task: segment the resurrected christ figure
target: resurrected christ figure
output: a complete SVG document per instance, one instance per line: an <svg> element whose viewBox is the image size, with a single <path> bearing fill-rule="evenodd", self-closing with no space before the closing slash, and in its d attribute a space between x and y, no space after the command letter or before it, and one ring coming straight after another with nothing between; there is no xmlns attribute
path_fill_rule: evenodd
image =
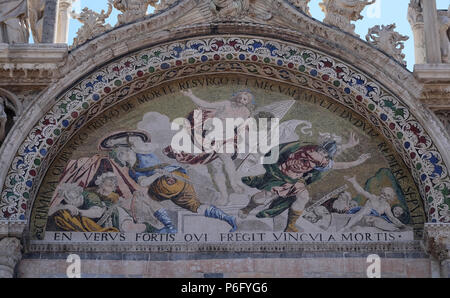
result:
<svg viewBox="0 0 450 298"><path fill-rule="evenodd" d="M176 151L170 146L164 149L164 153L169 157L177 160L180 164L199 165L206 165L211 164L213 168L213 177L214 181L217 186L222 198L220 204L225 206L228 201L228 193L226 183L227 177L233 190L237 193L242 193L244 190L244 186L238 178L233 160L236 159L237 154L226 153L226 150L205 150L205 146L206 138L211 128L211 119L218 119L224 124L227 119L241 119L244 121L250 118L253 112L255 104L255 100L253 94L249 91L242 91L238 92L229 100L217 102L208 102L199 98L190 89L185 91L180 92L189 98L199 107L187 116L189 124L191 141L197 148L201 148L201 153L183 152ZM224 148L229 145L236 149L240 127L236 127L234 136L232 138L220 140L215 140L214 148Z"/></svg>

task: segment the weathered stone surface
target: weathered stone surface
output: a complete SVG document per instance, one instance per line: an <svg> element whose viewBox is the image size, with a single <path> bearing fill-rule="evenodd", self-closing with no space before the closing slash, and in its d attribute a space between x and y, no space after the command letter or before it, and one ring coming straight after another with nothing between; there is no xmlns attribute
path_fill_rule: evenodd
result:
<svg viewBox="0 0 450 298"><path fill-rule="evenodd" d="M228 278L300 278L319 277L334 278L351 277L366 278L368 265L366 258L261 258L243 259L236 257L235 259L225 260L218 259L206 260L178 261L152 261L148 262L138 261L114 261L110 260L82 261L82 277L136 277L159 278L175 277L182 278L202 278L206 276L222 276ZM389 259L381 258L381 278L425 278L430 277L430 262L426 259ZM68 265L64 260L27 260L20 262L18 271L19 277L65 277L65 271Z"/></svg>

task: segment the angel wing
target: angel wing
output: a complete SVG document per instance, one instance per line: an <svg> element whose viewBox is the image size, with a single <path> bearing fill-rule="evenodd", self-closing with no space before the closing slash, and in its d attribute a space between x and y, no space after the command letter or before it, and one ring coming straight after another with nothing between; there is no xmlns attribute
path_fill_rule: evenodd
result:
<svg viewBox="0 0 450 298"><path fill-rule="evenodd" d="M309 122L304 120L289 120L291 121L287 121L280 124L280 139L279 143L282 144L298 141L300 137L296 132L297 128L301 125L303 125L304 126L300 129L302 134L312 136L313 134L311 130L313 125Z"/></svg>
<svg viewBox="0 0 450 298"><path fill-rule="evenodd" d="M256 109L255 113L256 115L261 112L267 112L273 114L275 118L282 120L286 115L295 103L295 100L286 100L288 101L283 101L272 104Z"/></svg>

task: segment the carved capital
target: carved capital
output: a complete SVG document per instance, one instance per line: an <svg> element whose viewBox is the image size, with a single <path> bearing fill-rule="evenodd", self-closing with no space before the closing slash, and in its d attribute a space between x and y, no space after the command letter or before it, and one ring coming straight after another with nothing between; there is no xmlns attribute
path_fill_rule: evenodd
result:
<svg viewBox="0 0 450 298"><path fill-rule="evenodd" d="M411 0L408 9L408 20L411 26L414 27L418 25L422 25L423 26L424 21L423 16L423 12L422 5L420 0Z"/></svg>
<svg viewBox="0 0 450 298"><path fill-rule="evenodd" d="M5 238L0 241L0 278L12 278L14 275L14 269L19 261L21 260L22 256L21 249L22 247L20 241L16 238Z"/></svg>
<svg viewBox="0 0 450 298"><path fill-rule="evenodd" d="M438 223L439 224L426 223L425 226L425 247L427 251L432 257L441 262L450 259L449 249L450 247L450 224Z"/></svg>
<svg viewBox="0 0 450 298"><path fill-rule="evenodd" d="M76 0L60 0L59 3L59 10L65 10L70 9L72 5Z"/></svg>

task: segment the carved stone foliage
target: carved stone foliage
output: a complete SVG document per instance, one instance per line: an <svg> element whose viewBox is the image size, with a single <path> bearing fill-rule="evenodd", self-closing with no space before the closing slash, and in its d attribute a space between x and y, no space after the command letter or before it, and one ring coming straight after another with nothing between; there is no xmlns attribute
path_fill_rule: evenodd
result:
<svg viewBox="0 0 450 298"><path fill-rule="evenodd" d="M366 39L369 43L382 50L402 64L406 66L405 56L402 52L404 48L404 42L410 38L407 36L402 35L395 31L396 25L394 24L384 26L386 25L378 25L373 27L369 29Z"/></svg>
<svg viewBox="0 0 450 298"><path fill-rule="evenodd" d="M19 240L15 238L5 238L0 241L0 278L13 278L14 269L16 265L20 260L22 256L21 251L21 244Z"/></svg>
<svg viewBox="0 0 450 298"><path fill-rule="evenodd" d="M440 28L439 29L442 58L442 62L445 63L450 63L450 5L448 11L439 11L438 14L439 24Z"/></svg>
<svg viewBox="0 0 450 298"><path fill-rule="evenodd" d="M429 239L428 240L428 245L427 249L430 254L435 258L440 261L442 261L448 258L448 249L446 244L442 243L439 239L431 238Z"/></svg>
<svg viewBox="0 0 450 298"><path fill-rule="evenodd" d="M425 225L425 241L426 249L430 255L441 262L449 259L450 235L450 224L433 224L429 223Z"/></svg>
<svg viewBox="0 0 450 298"><path fill-rule="evenodd" d="M117 26L133 22L146 16L149 5L154 7L156 12L164 10L168 8L178 0L108 0L108 10L105 14L104 9L99 13L93 11L86 7L82 11L79 15L72 12L72 17L83 23L83 27L77 32L77 37L74 39L73 48L113 28L109 24L105 24L106 19L111 15L112 9L113 7L121 12L118 16L118 21Z"/></svg>
<svg viewBox="0 0 450 298"><path fill-rule="evenodd" d="M308 4L309 4L310 0L289 0L290 4L291 3L298 8L308 15L311 16L310 11Z"/></svg>
<svg viewBox="0 0 450 298"><path fill-rule="evenodd" d="M324 0L319 4L325 14L324 22L331 25L335 26L346 32L356 35L355 30L355 25L351 24L351 21L355 21L363 19L363 17L361 14L362 10L367 6L373 4L377 0Z"/></svg>
<svg viewBox="0 0 450 298"><path fill-rule="evenodd" d="M77 20L84 25L78 30L76 38L74 38L73 46L75 47L82 44L88 40L112 28L109 24L105 24L105 20L111 15L112 9L112 3L108 3L108 10L106 13L103 9L100 14L85 7L79 15L72 11L72 17Z"/></svg>
<svg viewBox="0 0 450 298"><path fill-rule="evenodd" d="M148 7L150 5L155 7L159 0L110 0L110 4L112 1L114 8L123 13L118 16L118 25L120 25L133 22L146 16Z"/></svg>

